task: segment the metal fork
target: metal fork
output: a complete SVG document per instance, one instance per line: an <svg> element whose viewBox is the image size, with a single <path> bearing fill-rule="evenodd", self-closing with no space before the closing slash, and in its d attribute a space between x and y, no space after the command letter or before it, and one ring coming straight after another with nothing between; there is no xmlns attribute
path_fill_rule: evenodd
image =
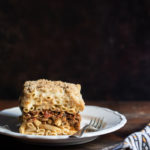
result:
<svg viewBox="0 0 150 150"><path fill-rule="evenodd" d="M93 131L97 131L101 129L103 125L103 119L105 118L99 119L101 118L94 118L90 120L89 124L85 125L84 127L74 134L69 137L81 137L83 134L83 132L84 134L87 129L92 129Z"/></svg>

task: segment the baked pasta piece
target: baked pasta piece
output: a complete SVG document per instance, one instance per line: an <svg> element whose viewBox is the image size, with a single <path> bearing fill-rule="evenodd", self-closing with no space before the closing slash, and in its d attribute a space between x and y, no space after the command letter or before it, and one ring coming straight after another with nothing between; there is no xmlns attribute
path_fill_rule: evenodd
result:
<svg viewBox="0 0 150 150"><path fill-rule="evenodd" d="M19 129L19 132L23 134L44 135L70 135L76 132L80 129L80 125L81 117L79 113L81 111L83 111L84 107L84 102L80 93L81 87L79 84L65 83L67 82L57 81L53 81L42 79L35 81L26 81L24 84L23 90L21 95L19 98L21 111L22 111L21 121L21 125Z"/></svg>

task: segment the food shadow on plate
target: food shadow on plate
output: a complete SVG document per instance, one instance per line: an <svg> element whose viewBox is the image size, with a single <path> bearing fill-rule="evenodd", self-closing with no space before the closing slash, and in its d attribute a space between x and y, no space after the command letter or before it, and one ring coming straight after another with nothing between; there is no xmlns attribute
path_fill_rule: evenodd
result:
<svg viewBox="0 0 150 150"><path fill-rule="evenodd" d="M18 132L19 124L19 120L18 116L10 115L12 114L7 114L3 112L0 112L0 128L1 128L5 129L3 128L10 130L14 132Z"/></svg>

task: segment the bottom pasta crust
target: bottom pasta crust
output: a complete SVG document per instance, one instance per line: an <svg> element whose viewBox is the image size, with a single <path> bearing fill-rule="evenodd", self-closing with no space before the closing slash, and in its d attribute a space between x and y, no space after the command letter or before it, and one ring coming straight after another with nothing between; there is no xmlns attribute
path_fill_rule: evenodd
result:
<svg viewBox="0 0 150 150"><path fill-rule="evenodd" d="M59 112L48 110L45 110L41 111L31 111L27 113L23 113L23 114L21 117L21 125L19 129L19 132L23 134L42 135L71 135L78 131L80 129L80 125L81 117L79 113L75 114L70 114L66 112Z"/></svg>

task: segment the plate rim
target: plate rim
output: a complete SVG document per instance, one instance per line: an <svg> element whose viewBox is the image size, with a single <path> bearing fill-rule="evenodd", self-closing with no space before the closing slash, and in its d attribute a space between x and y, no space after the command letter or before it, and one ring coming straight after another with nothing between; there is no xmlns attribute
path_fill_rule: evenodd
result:
<svg viewBox="0 0 150 150"><path fill-rule="evenodd" d="M116 125L112 127L92 133L85 134L81 137L79 138L82 139L87 138L100 136L106 134L111 133L118 130L124 126L127 122L127 120L125 116L117 111L104 107L92 105L85 105L85 107L95 107L103 109L106 111L113 113L113 114L118 116L120 118L120 122ZM22 139L22 138L25 139L34 139L49 140L53 141L54 140L63 140L70 139L68 135L51 136L43 136L37 135L39 136L34 135L30 135L22 134L18 132L14 132L8 129L2 129L2 131L0 126L0 134L1 134L17 138ZM17 105L16 107L12 107L1 110L0 113L9 112L7 111L12 111L14 109L19 109L19 108ZM8 132L5 132L6 131Z"/></svg>

